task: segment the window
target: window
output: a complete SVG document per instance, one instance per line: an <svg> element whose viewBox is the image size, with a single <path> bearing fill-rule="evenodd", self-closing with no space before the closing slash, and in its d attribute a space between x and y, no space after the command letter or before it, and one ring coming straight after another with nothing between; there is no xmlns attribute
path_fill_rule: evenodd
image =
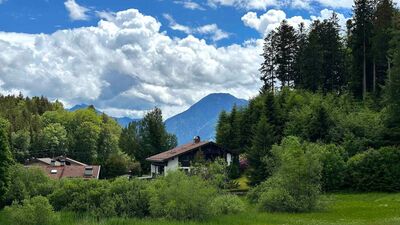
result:
<svg viewBox="0 0 400 225"><path fill-rule="evenodd" d="M92 176L93 174L93 167L89 166L87 166L86 168L85 166L84 176Z"/></svg>
<svg viewBox="0 0 400 225"><path fill-rule="evenodd" d="M52 169L51 172L51 174L57 174L57 170L56 169Z"/></svg>

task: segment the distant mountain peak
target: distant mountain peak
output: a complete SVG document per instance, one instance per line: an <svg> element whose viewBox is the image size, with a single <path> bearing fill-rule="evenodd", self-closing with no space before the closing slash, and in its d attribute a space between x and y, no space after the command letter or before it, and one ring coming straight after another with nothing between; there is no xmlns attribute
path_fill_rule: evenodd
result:
<svg viewBox="0 0 400 225"><path fill-rule="evenodd" d="M193 105L187 110L168 119L165 122L167 131L176 135L180 144L188 142L195 136L199 135L204 140L215 140L215 129L219 115L223 111L230 111L235 104L238 106L245 106L249 102L246 100L237 98L229 93L213 93L206 96Z"/></svg>

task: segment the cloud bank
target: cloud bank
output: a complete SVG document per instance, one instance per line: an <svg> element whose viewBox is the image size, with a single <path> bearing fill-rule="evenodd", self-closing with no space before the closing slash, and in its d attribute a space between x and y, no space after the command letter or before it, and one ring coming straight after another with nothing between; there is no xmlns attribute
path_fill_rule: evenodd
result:
<svg viewBox="0 0 400 225"><path fill-rule="evenodd" d="M144 15L134 8L121 12L105 14L96 27L85 27L68 30L60 30L50 35L42 34L32 35L0 32L0 93L16 93L20 91L27 96L41 95L60 100L68 105L83 103L93 104L115 116L125 116L140 117L145 112L156 106L160 107L167 117L183 110L209 93L220 92L228 92L245 99L256 94L261 84L258 78L258 67L262 60L259 55L262 50L262 40L249 41L241 45L232 45L224 47L216 47L191 35L184 38L172 38L160 30L161 24L153 17Z"/></svg>

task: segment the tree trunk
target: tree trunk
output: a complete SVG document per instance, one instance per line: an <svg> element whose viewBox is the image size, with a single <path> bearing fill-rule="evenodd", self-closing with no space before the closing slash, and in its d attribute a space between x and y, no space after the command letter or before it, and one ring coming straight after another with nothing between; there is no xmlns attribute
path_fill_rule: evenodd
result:
<svg viewBox="0 0 400 225"><path fill-rule="evenodd" d="M373 93L376 93L376 63L374 58L373 63Z"/></svg>
<svg viewBox="0 0 400 225"><path fill-rule="evenodd" d="M363 49L363 95L362 93L363 97L363 100L367 99L366 98L366 48L365 31L365 26L364 28L364 32Z"/></svg>

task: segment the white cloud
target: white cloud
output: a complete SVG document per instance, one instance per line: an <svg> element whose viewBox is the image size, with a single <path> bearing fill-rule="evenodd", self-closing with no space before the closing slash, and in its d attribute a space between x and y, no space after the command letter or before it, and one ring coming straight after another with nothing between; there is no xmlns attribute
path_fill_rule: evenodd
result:
<svg viewBox="0 0 400 225"><path fill-rule="evenodd" d="M88 20L89 18L89 17L86 13L90 10L86 8L82 6L81 6L74 1L76 0L67 0L64 4L69 13L69 16L71 20Z"/></svg>
<svg viewBox="0 0 400 225"><path fill-rule="evenodd" d="M243 8L248 10L252 9L265 10L267 9L267 7L280 5L279 4L279 0L208 0L208 4L213 7L215 7L219 5L226 6L234 6L238 8Z"/></svg>
<svg viewBox="0 0 400 225"><path fill-rule="evenodd" d="M166 117L178 113L209 93L228 92L238 97L245 98L256 95L261 84L258 78L258 67L261 62L262 40L250 41L242 45L232 45L224 47L216 47L191 35L184 38L171 38L159 30L161 25L154 17L144 15L134 9L116 13L107 19L100 21L97 26L66 30L60 30L52 34L39 34L35 35L0 33L0 92L5 93L16 93L20 91L29 96L44 95L52 99L59 99L69 105L80 103L93 104L111 114L137 116L156 106L161 107ZM198 31L209 32L214 27L201 27Z"/></svg>
<svg viewBox="0 0 400 225"><path fill-rule="evenodd" d="M219 27L215 24L209 24L194 28L193 28L179 24L174 20L172 16L168 14L164 14L163 16L168 20L170 28L174 30L180 31L185 33L188 34L200 34L208 36L215 42L224 39L229 38L230 34L218 28Z"/></svg>
<svg viewBox="0 0 400 225"><path fill-rule="evenodd" d="M175 4L179 4L183 6L185 8L193 10L204 10L206 9L199 4L190 0L181 0L179 1L174 1Z"/></svg>
<svg viewBox="0 0 400 225"><path fill-rule="evenodd" d="M319 3L324 6L335 8L352 8L353 4L354 4L354 0L315 0Z"/></svg>
<svg viewBox="0 0 400 225"><path fill-rule="evenodd" d="M300 16L288 17L284 11L272 9L263 14L259 16L254 12L249 12L244 15L241 19L245 25L252 28L256 30L263 36L265 36L271 31L278 27L282 20L286 19L289 24L296 28L298 27L300 23L304 23L306 28L315 20L319 19L320 20L328 19L333 15L334 11L328 9L324 9L320 11L320 15L314 16L313 14L308 20ZM338 13L337 14L339 20L339 24L342 28L342 30L345 30L347 18L342 14Z"/></svg>

